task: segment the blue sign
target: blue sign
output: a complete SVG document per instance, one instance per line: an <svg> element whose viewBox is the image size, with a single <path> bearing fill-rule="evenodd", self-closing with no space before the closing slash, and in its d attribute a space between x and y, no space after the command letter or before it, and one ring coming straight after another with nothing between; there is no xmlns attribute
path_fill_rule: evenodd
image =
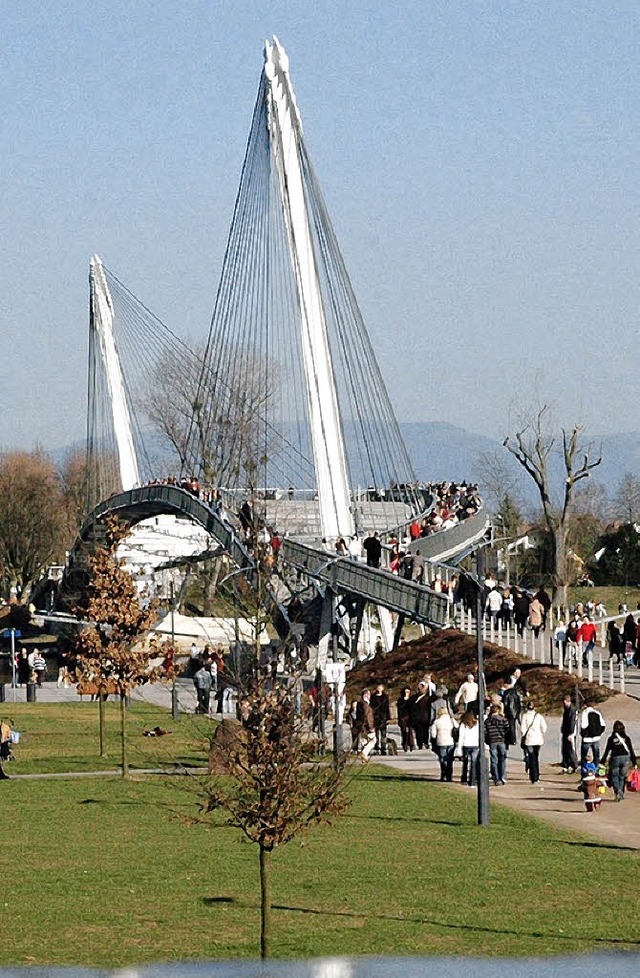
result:
<svg viewBox="0 0 640 978"><path fill-rule="evenodd" d="M23 635L20 629L5 629L2 633L2 638L10 638L12 634L17 638L19 638Z"/></svg>

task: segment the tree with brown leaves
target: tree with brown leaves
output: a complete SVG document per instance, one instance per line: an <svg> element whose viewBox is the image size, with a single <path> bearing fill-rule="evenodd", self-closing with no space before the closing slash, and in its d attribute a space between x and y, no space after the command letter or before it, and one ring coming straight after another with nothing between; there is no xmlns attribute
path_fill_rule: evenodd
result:
<svg viewBox="0 0 640 978"><path fill-rule="evenodd" d="M159 660L163 654L153 643L147 640L147 633L158 617L155 601L146 603L141 599L134 581L117 556L117 548L126 531L112 516L105 521L105 544L89 558L90 576L86 604L81 610L90 623L78 635L76 644L78 659L77 680L96 684L101 704L107 692L115 692L120 698L122 776L127 779L129 772L126 733L126 701L132 689L139 685L161 681L170 681L173 677Z"/></svg>
<svg viewBox="0 0 640 978"><path fill-rule="evenodd" d="M43 573L49 564L60 563L64 554L64 524L61 486L53 462L44 452L37 450L33 452L11 452L0 457L0 577L5 591L14 586L24 601L28 596L32 585Z"/></svg>
<svg viewBox="0 0 640 978"><path fill-rule="evenodd" d="M269 957L271 932L271 855L274 849L285 844L317 823L328 822L346 809L348 802L344 789L345 760L336 765L318 761L318 745L295 714L293 690L276 688L270 691L264 683L259 683L241 702L242 722L223 722L213 743L212 769L225 772L211 777L205 789L204 809L208 812L220 810L226 813L229 824L240 829L248 839L259 847L261 906L261 957Z"/></svg>

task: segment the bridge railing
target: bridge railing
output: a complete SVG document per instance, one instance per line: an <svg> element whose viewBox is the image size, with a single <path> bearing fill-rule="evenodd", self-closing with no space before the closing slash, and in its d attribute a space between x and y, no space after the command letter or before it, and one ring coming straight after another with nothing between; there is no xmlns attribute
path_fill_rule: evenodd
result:
<svg viewBox="0 0 640 978"><path fill-rule="evenodd" d="M336 591L350 593L421 623L442 627L448 624L449 603L446 597L418 583L400 578L381 569L373 568L347 557L337 557L300 543L285 539L282 548L282 557L288 563Z"/></svg>
<svg viewBox="0 0 640 978"><path fill-rule="evenodd" d="M583 663L584 651L582 643L577 643L574 654L565 643L556 644L551 630L540 630L537 636L531 628L525 626L521 631L512 623L506 624L499 619L495 622L489 617L483 615L482 624L483 640L512 651L515 655L544 664L556 666L559 671L605 685L624 694L626 673L624 661L615 664L604 644L596 645L587 658L587 663ZM476 635L476 620L473 612L460 605L456 611L455 622L462 632Z"/></svg>
<svg viewBox="0 0 640 978"><path fill-rule="evenodd" d="M483 506L477 512L449 528L412 541L410 548L412 552L419 550L422 557L428 562L441 562L479 541L484 535L489 524L489 518L486 510Z"/></svg>
<svg viewBox="0 0 640 978"><path fill-rule="evenodd" d="M92 526L106 513L111 512L118 516L119 512L126 520L126 512L148 508L148 516L170 512L176 515L190 519L202 525L220 544L229 554L238 567L250 566L253 562L245 546L239 539L236 529L227 523L216 511L192 494L178 487L162 483L157 483L120 493L104 501L98 505L84 523L79 536L84 539Z"/></svg>

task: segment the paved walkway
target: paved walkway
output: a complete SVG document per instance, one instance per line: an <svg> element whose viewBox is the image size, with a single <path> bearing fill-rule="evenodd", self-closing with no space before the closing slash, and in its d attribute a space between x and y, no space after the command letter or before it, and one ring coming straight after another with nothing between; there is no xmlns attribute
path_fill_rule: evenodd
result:
<svg viewBox="0 0 640 978"><path fill-rule="evenodd" d="M503 804L566 829L588 835L601 842L617 847L640 850L640 793L627 793L623 803L615 803L612 790L608 790L600 809L594 813L586 813L582 794L577 791L578 776L562 775L560 761L560 717L551 717L547 719L548 728L545 744L541 752L541 782L532 786L525 773L520 747L510 747L506 784L497 788L490 786L490 804ZM614 720L622 719L640 758L640 702L631 697L619 695L610 699L599 707L607 723L607 729L602 741L603 747ZM430 750L422 750L393 757L374 757L372 761L406 773L439 781L439 767L437 759ZM452 786L469 796L473 789L454 782ZM461 767L458 762L453 773L459 777Z"/></svg>
<svg viewBox="0 0 640 978"><path fill-rule="evenodd" d="M525 775L520 748L510 748L506 786L490 789L490 804L504 804L568 830L582 833L613 846L640 850L640 794L627 793L623 804L614 803L612 791L608 792L599 811L591 814L585 812L582 795L576 790L577 776L562 776L560 769L560 717L549 717L545 744L541 752L541 783L532 786ZM640 757L640 701L631 696L614 696L599 707L607 723L603 745L615 719L622 719ZM372 761L412 775L439 782L439 766L435 756L429 749L391 757L373 757ZM46 683L37 690L38 702L78 702L75 688L59 688L53 683ZM147 701L166 708L171 706L171 688L158 684L136 690L132 698ZM180 710L189 713L194 711L196 701L192 681L181 679L178 684ZM7 702L4 707L10 707L14 694L17 702L25 702L27 691L7 689ZM453 787L469 796L472 789L454 782ZM399 729L391 725L388 732L400 743ZM117 773L103 771L95 774L101 776ZM24 779L46 776L23 775ZM459 777L460 765L456 764L455 772ZM72 776L68 775L47 775L46 777Z"/></svg>

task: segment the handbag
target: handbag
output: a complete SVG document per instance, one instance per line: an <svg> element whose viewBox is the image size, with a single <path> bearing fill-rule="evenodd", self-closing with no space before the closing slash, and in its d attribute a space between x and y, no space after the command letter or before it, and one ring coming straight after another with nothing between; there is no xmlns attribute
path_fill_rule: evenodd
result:
<svg viewBox="0 0 640 978"><path fill-rule="evenodd" d="M629 791L635 792L640 791L640 771L636 768L632 768L627 777L627 787Z"/></svg>
<svg viewBox="0 0 640 978"><path fill-rule="evenodd" d="M531 721L526 731L523 732L520 743L520 748L524 751L526 744L526 737L532 727L536 717L538 713L534 712L534 716Z"/></svg>

